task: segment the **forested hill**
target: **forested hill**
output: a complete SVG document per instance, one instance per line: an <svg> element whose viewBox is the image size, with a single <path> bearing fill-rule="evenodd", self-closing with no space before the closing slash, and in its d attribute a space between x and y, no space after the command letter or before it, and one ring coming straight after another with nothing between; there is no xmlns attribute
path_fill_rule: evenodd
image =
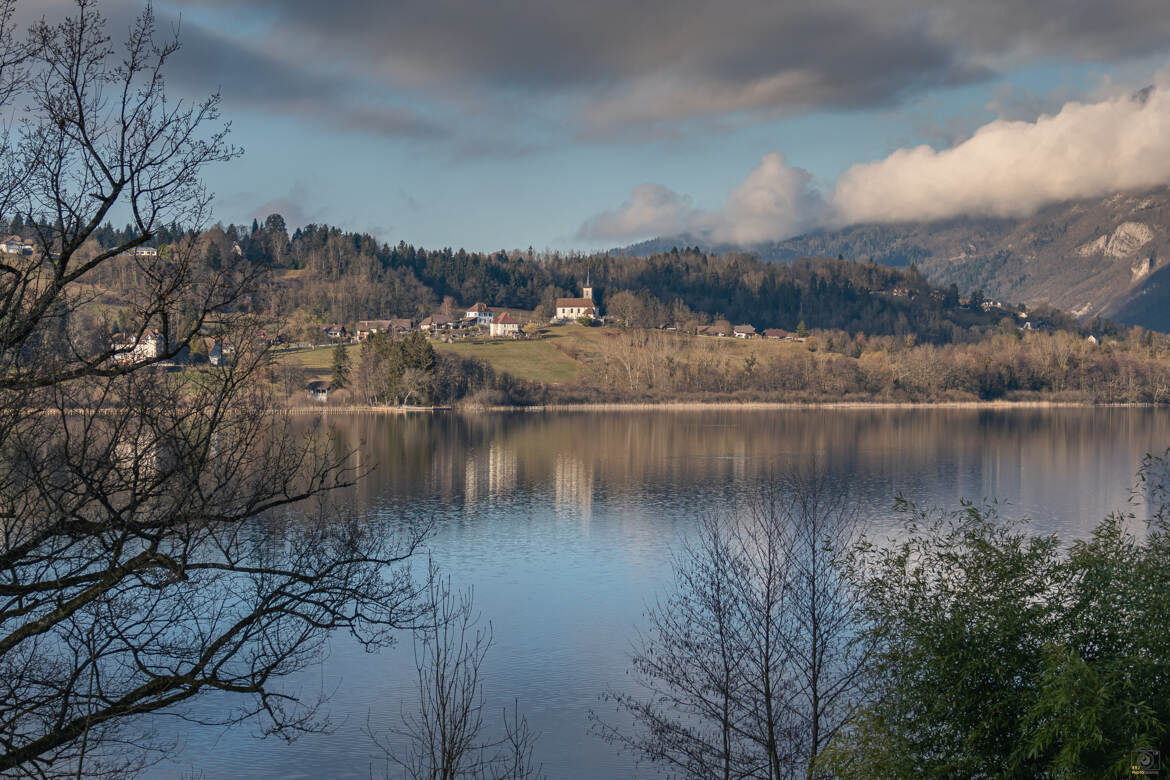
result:
<svg viewBox="0 0 1170 780"><path fill-rule="evenodd" d="M675 249L640 257L522 252L471 253L447 248L430 251L405 244L385 245L370 236L313 224L288 233L282 219L277 214L251 227L216 227L196 238L207 263L216 264L245 261L273 269L270 284L256 302L257 308L285 319L299 311L320 322L345 322L394 316L418 318L433 313L448 296L452 304L469 305L481 300L491 306L533 310L548 315L556 297L579 294L581 285L589 278L605 307L612 301L637 297L631 307L645 326L666 326L723 319L764 328L795 329L801 321L811 328L841 329L852 333L912 335L921 341L944 343L976 340L1008 316L1008 312L961 305L958 287L935 288L915 268L897 269L876 263L823 259L803 259L783 264L762 261L746 253L711 255L695 249ZM1052 324L1072 322L1055 311L1042 315Z"/></svg>
<svg viewBox="0 0 1170 780"><path fill-rule="evenodd" d="M987 295L1029 304L1048 303L1088 320L1098 316L1170 332L1170 228L1170 186L1148 190L1052 204L1029 216L1016 218L959 217L943 221L853 225L835 230L821 230L775 243L751 247L751 252L767 260L784 261L808 255L842 256L901 267L914 263L935 284L957 283L963 289L982 289ZM701 243L692 236L651 240L617 251L622 254L655 254L680 242ZM733 247L703 245L710 251L736 251Z"/></svg>

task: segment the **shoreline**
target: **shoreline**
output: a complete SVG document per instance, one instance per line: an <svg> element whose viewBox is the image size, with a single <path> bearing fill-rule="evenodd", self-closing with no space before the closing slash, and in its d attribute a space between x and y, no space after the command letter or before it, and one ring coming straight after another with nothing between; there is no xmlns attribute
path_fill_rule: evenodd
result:
<svg viewBox="0 0 1170 780"><path fill-rule="evenodd" d="M528 406L442 407L408 407L363 405L319 406L298 406L280 410L293 414L410 414L448 412L467 414L490 413L605 412L676 411L682 412L707 411L855 410L963 409L974 410L994 410L1072 408L1166 408L1166 404L1131 402L1099 403L1095 402L1046 400L1012 401L986 401L892 402L873 401L823 402L735 402L722 401L702 402L677 402L552 404Z"/></svg>

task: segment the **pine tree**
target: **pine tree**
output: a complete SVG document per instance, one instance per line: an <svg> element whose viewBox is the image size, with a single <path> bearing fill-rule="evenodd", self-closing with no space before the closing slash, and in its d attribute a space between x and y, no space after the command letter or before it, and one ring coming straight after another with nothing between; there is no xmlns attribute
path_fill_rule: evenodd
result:
<svg viewBox="0 0 1170 780"><path fill-rule="evenodd" d="M331 389L339 389L348 385L351 371L351 361L347 350L344 344L339 342L334 349L333 355Z"/></svg>

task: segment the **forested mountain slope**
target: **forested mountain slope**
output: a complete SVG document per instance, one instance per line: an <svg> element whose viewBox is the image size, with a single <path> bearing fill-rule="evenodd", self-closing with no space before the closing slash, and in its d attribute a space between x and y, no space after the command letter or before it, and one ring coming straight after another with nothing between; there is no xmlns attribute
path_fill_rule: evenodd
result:
<svg viewBox="0 0 1170 780"><path fill-rule="evenodd" d="M856 225L837 230L823 230L752 249L760 258L785 261L807 256L841 256L847 259L870 258L881 264L903 267L914 263L930 281L944 285L955 283L963 290L981 289L990 298L1051 305L1087 320L1100 316L1165 331L1170 328L1170 189L1165 186L1148 192L1116 194L1107 198L1060 203L1045 208L1030 217L1015 219L961 218L944 221ZM692 236L675 239L660 239L631 247L628 252L636 254L660 251L677 243L699 243ZM710 251L725 250L729 247L709 247Z"/></svg>

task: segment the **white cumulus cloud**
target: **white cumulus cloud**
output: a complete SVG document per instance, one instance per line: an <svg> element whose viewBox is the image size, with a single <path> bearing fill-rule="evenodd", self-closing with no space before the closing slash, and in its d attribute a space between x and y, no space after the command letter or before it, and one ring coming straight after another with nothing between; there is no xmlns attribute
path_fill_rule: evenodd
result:
<svg viewBox="0 0 1170 780"><path fill-rule="evenodd" d="M589 240L626 240L663 235L676 235L685 231L692 208L689 199L659 184L647 183L634 188L629 199L615 209L604 212L586 221L578 231L578 237Z"/></svg>
<svg viewBox="0 0 1170 780"><path fill-rule="evenodd" d="M659 184L644 184L634 188L629 199L613 210L606 211L587 220L578 231L578 237L589 240L631 240L659 236L693 235L717 243L755 244L783 238L814 226L823 219L825 206L823 199L813 186L811 174L802 169L788 166L782 154L774 152L766 155L745 180L731 192L723 208L705 212L694 209L689 199Z"/></svg>
<svg viewBox="0 0 1170 780"><path fill-rule="evenodd" d="M1056 114L1039 116L1034 122L997 120L980 127L971 138L940 152L926 146L899 150L881 160L852 166L837 180L832 200L837 214L833 221L840 224L878 221L933 220L962 215L1018 216L1028 214L1047 204L1070 199L1102 196L1116 191L1147 188L1170 182L1170 86L1161 85L1151 90L1092 103L1068 102Z"/></svg>
<svg viewBox="0 0 1170 780"><path fill-rule="evenodd" d="M969 138L941 151L924 146L897 150L883 159L853 165L838 178L828 198L820 194L807 170L789 165L781 153L768 153L742 183L731 191L722 207L707 211L692 209L689 199L659 185L649 184L636 188L627 202L586 222L579 235L593 239L620 239L689 234L713 244L755 245L785 239L812 229L870 222L929 221L962 216L1026 216L1046 205L1071 199L1101 197L1120 191L1144 189L1170 183L1170 78L1159 77L1155 87L1090 103L1069 101L1053 114L1044 114L1029 122L1000 118L983 125Z"/></svg>
<svg viewBox="0 0 1170 780"><path fill-rule="evenodd" d="M780 153L773 152L765 156L744 182L730 192L725 207L713 213L697 215L691 220L692 231L706 235L715 242L749 245L778 240L797 234L813 227L824 218L825 203L813 184L812 177L806 170L788 165Z"/></svg>

